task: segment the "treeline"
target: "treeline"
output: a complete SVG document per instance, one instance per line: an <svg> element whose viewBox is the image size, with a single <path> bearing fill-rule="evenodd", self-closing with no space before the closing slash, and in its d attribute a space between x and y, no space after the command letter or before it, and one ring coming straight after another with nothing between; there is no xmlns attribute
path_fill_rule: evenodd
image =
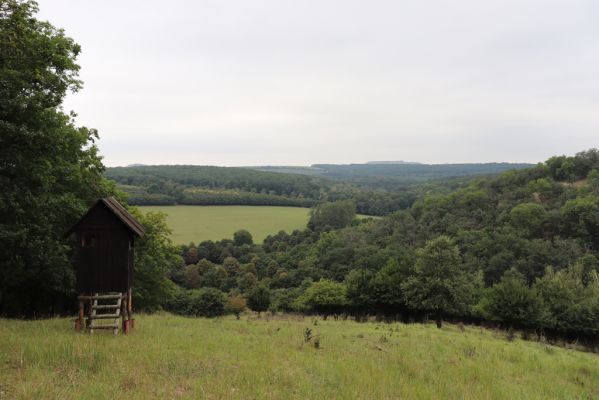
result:
<svg viewBox="0 0 599 400"><path fill-rule="evenodd" d="M203 166L140 166L130 167L109 168L106 172L106 177L115 181L128 195L128 203L136 205L164 205L168 204L205 205L269 205L310 207L321 202L351 199L355 201L358 213L370 215L384 215L410 206L417 197L417 190L377 190L361 188L351 184L334 182L323 179L300 175L257 171L246 168L212 167Z"/></svg>
<svg viewBox="0 0 599 400"><path fill-rule="evenodd" d="M381 216L410 207L417 198L425 194L438 193L446 193L466 185L474 177L467 177L430 181L420 185L390 190L362 187L349 183L291 174L255 171L245 168L190 166L140 166L130 167L108 168L105 176L117 182L119 188L127 193L129 203L133 205L268 205L310 207L318 203L345 200L353 200L356 204L357 212L361 214Z"/></svg>
<svg viewBox="0 0 599 400"><path fill-rule="evenodd" d="M122 185L144 186L150 194L156 192L175 195L172 191L177 187L197 187L215 189L232 189L240 191L291 197L304 197L314 199L320 199L321 190L325 185L323 179L300 175L282 174L257 171L245 168L183 165L169 165L167 166L145 166L108 168L105 174L107 178L113 180Z"/></svg>
<svg viewBox="0 0 599 400"><path fill-rule="evenodd" d="M372 188L379 188L392 189L403 188L428 181L469 176L498 174L507 170L527 168L533 165L522 163L482 163L460 164L431 164L409 163L368 163L364 164L315 164L310 167L279 167L273 166L255 167L259 170L266 171L301 174L321 177L355 184Z"/></svg>
<svg viewBox="0 0 599 400"><path fill-rule="evenodd" d="M282 233L267 237L262 245L254 245L246 232L239 232L233 240L209 241L180 248L186 264L171 271L171 277L182 289L182 293L209 287L235 298L262 304L256 308L287 311L317 312L326 314L348 312L358 315L374 313L409 319L435 318L440 323L444 319L495 323L508 329L518 328L545 334L596 340L599 335L599 151L591 150L572 157L557 157L535 167L524 170L506 172L497 178L472 182L468 187L449 194L420 199L408 209L381 219L360 221L351 218L351 202L345 202L320 205L313 211L308 230ZM172 311L185 313L184 300L168 306Z"/></svg>
<svg viewBox="0 0 599 400"><path fill-rule="evenodd" d="M300 197L288 197L276 195L235 190L217 189L187 188L176 194L150 193L143 187L127 185L120 185L116 187L128 194L128 203L134 205L243 205L268 206L278 206L311 207L319 202L313 199Z"/></svg>

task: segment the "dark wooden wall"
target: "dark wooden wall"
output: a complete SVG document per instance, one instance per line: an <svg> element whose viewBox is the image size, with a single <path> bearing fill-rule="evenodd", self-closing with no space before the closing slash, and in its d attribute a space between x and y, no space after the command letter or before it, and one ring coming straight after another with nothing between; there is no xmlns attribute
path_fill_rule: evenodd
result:
<svg viewBox="0 0 599 400"><path fill-rule="evenodd" d="M75 266L77 282L76 287L79 293L106 292L125 292L131 287L133 267L133 235L113 213L111 213L106 206L102 205L94 208L78 226L76 230L76 253Z"/></svg>

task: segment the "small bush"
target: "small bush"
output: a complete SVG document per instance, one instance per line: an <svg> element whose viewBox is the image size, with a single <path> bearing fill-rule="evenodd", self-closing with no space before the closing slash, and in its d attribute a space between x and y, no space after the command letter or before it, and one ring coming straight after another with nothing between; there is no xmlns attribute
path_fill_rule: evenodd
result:
<svg viewBox="0 0 599 400"><path fill-rule="evenodd" d="M308 328L306 328L304 332L304 341L306 342L310 342L313 336L312 333L312 329Z"/></svg>
<svg viewBox="0 0 599 400"><path fill-rule="evenodd" d="M242 296L239 295L235 296L229 297L226 307L227 311L235 315L238 320L240 315L246 308L246 299Z"/></svg>
<svg viewBox="0 0 599 400"><path fill-rule="evenodd" d="M224 293L217 289L213 288L200 288L202 289L180 291L167 306L168 310L176 314L209 317L213 317L223 315L225 311L225 306L226 302Z"/></svg>
<svg viewBox="0 0 599 400"><path fill-rule="evenodd" d="M252 310L258 312L262 312L268 310L271 301L270 296L270 292L269 288L265 285L260 285L253 289L250 293L247 299L247 306Z"/></svg>
<svg viewBox="0 0 599 400"><path fill-rule="evenodd" d="M253 245L253 240L252 236L249 231L243 229L234 233L234 242L236 246L241 246L245 244L249 245Z"/></svg>
<svg viewBox="0 0 599 400"><path fill-rule="evenodd" d="M315 349L320 349L320 337L316 336L318 337L315 337L313 344Z"/></svg>

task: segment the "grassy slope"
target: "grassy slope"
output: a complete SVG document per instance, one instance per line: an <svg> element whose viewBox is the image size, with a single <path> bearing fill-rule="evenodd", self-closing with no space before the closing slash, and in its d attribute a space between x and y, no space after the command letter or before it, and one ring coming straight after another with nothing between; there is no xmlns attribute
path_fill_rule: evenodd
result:
<svg viewBox="0 0 599 400"><path fill-rule="evenodd" d="M269 320L244 317L238 321L231 317L208 320L159 315L137 317L137 329L129 336L115 336L103 333L92 336L74 333L72 320L58 319L35 321L0 320L0 398L35 399L97 399L121 397L131 399L169 398L235 399L386 399L408 398L429 399L445 398L452 399L582 399L599 398L599 356L520 340L509 342L490 331L467 327L463 334L454 326L446 326L441 332L432 325L377 324L373 323L360 324L350 321L319 320L315 327L312 318L281 316ZM319 351L303 341L303 330L309 326L322 337Z"/></svg>
<svg viewBox="0 0 599 400"><path fill-rule="evenodd" d="M240 229L247 229L252 235L256 243L260 243L267 235L276 233L282 230L290 232L296 229L304 229L308 220L309 209L293 207L259 206L141 206L141 211L160 211L167 214L167 223L173 232L172 237L174 244L187 244L192 241L198 243L204 240L219 240L225 238L232 238L234 232Z"/></svg>

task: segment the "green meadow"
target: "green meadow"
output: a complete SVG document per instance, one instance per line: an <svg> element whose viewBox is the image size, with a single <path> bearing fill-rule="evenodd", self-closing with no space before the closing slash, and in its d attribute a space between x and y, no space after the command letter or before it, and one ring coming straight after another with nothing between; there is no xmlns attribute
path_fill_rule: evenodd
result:
<svg viewBox="0 0 599 400"><path fill-rule="evenodd" d="M261 243L266 236L283 230L290 233L292 230L305 228L309 217L309 209L296 207L264 206L194 206L178 205L176 206L140 206L141 211L155 211L164 212L167 216L167 223L172 231L172 239L175 244L187 244L192 241L196 243L206 240L219 240L225 238L232 238L235 231L245 229L251 233L256 243Z"/></svg>
<svg viewBox="0 0 599 400"><path fill-rule="evenodd" d="M238 320L231 316L213 319L179 317L168 314L138 315L133 333L125 335L75 333L72 319L53 319L34 321L0 320L0 399L302 399L599 399L599 357L594 354L517 339L508 342L502 333L475 327L460 327L448 324L439 331L433 324L369 323L287 315L270 316L244 315ZM305 328L311 329L313 338L305 342ZM313 345L316 337L319 341L319 349Z"/></svg>

